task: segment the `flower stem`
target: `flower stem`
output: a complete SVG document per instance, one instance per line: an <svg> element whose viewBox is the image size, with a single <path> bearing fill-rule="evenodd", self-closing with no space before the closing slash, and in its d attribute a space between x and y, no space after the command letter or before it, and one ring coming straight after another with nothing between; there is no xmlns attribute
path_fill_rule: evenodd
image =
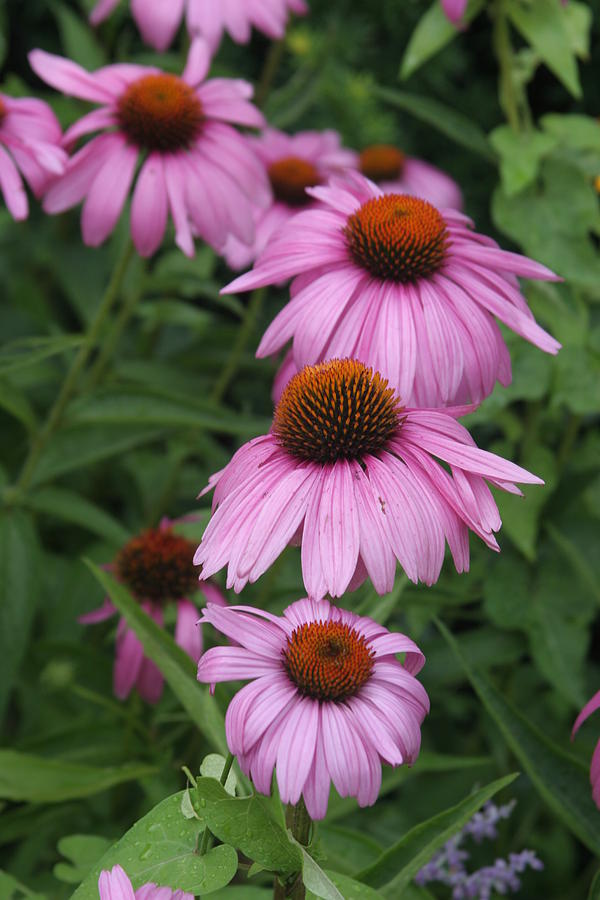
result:
<svg viewBox="0 0 600 900"><path fill-rule="evenodd" d="M312 829L312 821L307 810L302 796L296 805L288 805L286 809L286 824L293 836L305 848L310 842ZM276 877L274 884L274 900L283 900L283 898L290 898L290 900L305 900L306 892L302 877L302 873L298 873L292 884L283 885Z"/></svg>
<svg viewBox="0 0 600 900"><path fill-rule="evenodd" d="M76 392L80 376L97 343L103 327L118 296L128 267L134 251L133 244L129 240L117 263L97 311L85 335L84 340L72 363L56 399L43 426L34 439L15 486L16 491L26 490L30 484L40 457L48 441L58 427L67 405L72 396Z"/></svg>
<svg viewBox="0 0 600 900"><path fill-rule="evenodd" d="M197 853L201 856L205 855L212 846L213 842L213 836L208 827L205 826L200 845ZM233 754L228 753L223 768L220 778L220 782L224 787L235 758Z"/></svg>
<svg viewBox="0 0 600 900"><path fill-rule="evenodd" d="M265 288L259 288L251 293L242 324L238 331L236 338L227 362L212 392L212 398L216 403L221 401L229 385L237 373L242 356L253 333L261 310L265 292Z"/></svg>
<svg viewBox="0 0 600 900"><path fill-rule="evenodd" d="M503 0L497 0L493 10L494 25L493 32L493 42L494 50L499 66L499 97L500 103L506 115L509 124L513 130L517 132L521 130L521 123L519 113L519 103L513 75L513 52L511 44L508 20Z"/></svg>
<svg viewBox="0 0 600 900"><path fill-rule="evenodd" d="M282 39L277 41L272 42L267 53L256 91L255 98L255 102L258 107L262 108L270 91L274 79L283 57L286 42Z"/></svg>

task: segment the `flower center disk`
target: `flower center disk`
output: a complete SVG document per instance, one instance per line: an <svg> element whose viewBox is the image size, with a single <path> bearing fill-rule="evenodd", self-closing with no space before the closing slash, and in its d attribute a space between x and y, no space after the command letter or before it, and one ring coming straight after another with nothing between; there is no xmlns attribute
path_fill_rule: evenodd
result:
<svg viewBox="0 0 600 900"><path fill-rule="evenodd" d="M341 701L356 694L369 678L373 667L374 655L363 636L346 624L330 621L324 622L320 621L305 624L294 630L283 652L284 666L290 678L304 695L320 700Z"/></svg>
<svg viewBox="0 0 600 900"><path fill-rule="evenodd" d="M426 201L412 196L396 194L387 194L369 200L348 218L344 233L350 253L354 260L376 277L404 283L412 282L435 273L445 261L448 242L447 228L444 219L436 208Z"/></svg>
<svg viewBox="0 0 600 900"><path fill-rule="evenodd" d="M148 151L171 152L188 148L201 131L204 116L201 102L192 88L176 76L169 74L149 74L132 83L121 96L117 105L117 117L121 128L132 143Z"/></svg>
<svg viewBox="0 0 600 900"><path fill-rule="evenodd" d="M2 99L0 97L0 125L1 125L6 115L7 111L6 107Z"/></svg>
<svg viewBox="0 0 600 900"><path fill-rule="evenodd" d="M116 574L139 600L149 600L159 603L164 603L182 598L196 590L198 573L192 563L196 545L168 529L148 529L130 540L120 551L115 562Z"/></svg>
<svg viewBox="0 0 600 900"><path fill-rule="evenodd" d="M385 379L359 361L350 359L336 359L314 366L307 366L291 378L284 391L275 412L273 431L279 442L289 453L302 459L329 464L339 459L359 459L365 454L381 451L399 427L400 400Z"/></svg>
<svg viewBox="0 0 600 900"><path fill-rule="evenodd" d="M360 154L359 163L361 173L373 181L377 182L394 180L400 178L403 172L405 161L405 154L393 146L384 144L367 146Z"/></svg>
<svg viewBox="0 0 600 900"><path fill-rule="evenodd" d="M310 196L306 194L305 189L319 184L321 179L316 167L311 163L299 157L289 156L273 162L268 168L268 173L275 198L291 206L301 206L311 202Z"/></svg>

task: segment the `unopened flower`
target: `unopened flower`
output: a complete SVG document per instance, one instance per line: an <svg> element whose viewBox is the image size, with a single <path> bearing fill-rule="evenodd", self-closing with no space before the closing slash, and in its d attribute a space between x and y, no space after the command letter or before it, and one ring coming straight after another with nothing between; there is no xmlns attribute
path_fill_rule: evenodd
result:
<svg viewBox="0 0 600 900"><path fill-rule="evenodd" d="M267 329L256 352L259 357L275 354L291 339L296 369L333 357L354 356L380 372L408 405L433 407L468 402L477 403L491 393L497 380L506 385L512 379L509 353L495 318L548 353L556 353L561 345L536 323L514 276L557 281L551 270L521 255L501 250L494 241L473 231L471 221L455 209L441 211L422 199L400 194L386 194L357 172L330 179L328 186L307 189L321 206L296 214L269 243L251 271L235 279L223 292L244 291L296 276L291 285L291 299Z"/></svg>
<svg viewBox="0 0 600 900"><path fill-rule="evenodd" d="M233 236L229 239L224 255L229 265L236 270L246 267L263 251L272 235L276 234L285 222L301 209L316 206L315 200L306 193L306 188L325 183L331 174L356 166L356 154L341 147L339 135L334 130L302 132L292 135L268 127L260 136L250 139L251 145L266 168L269 177L273 198L272 204L268 207L257 207L255 211L255 241L251 246L245 245Z"/></svg>
<svg viewBox="0 0 600 900"><path fill-rule="evenodd" d="M377 184L384 193L408 194L424 199L441 210L449 207L461 210L463 205L461 190L456 182L448 175L438 168L420 159L406 156L402 151L391 145L379 144L366 147L359 155L359 168L364 176Z"/></svg>
<svg viewBox="0 0 600 900"><path fill-rule="evenodd" d="M490 548L499 549L493 534L502 524L486 479L500 489L520 493L512 482L542 483L540 479L514 464L477 447L465 428L456 422L450 411L403 407L396 393L379 374L353 359L334 360L304 369L290 380L276 408L271 432L243 445L225 468L211 477L208 490L214 487L213 513L193 561L203 566L200 578L206 578L228 564L227 586L237 591L258 579L291 541L300 542L304 584L310 598L339 597L369 576L380 595L392 590L397 560L411 580L433 584L440 574L447 539L458 572L467 570L469 562L468 531L473 530Z"/></svg>
<svg viewBox="0 0 600 900"><path fill-rule="evenodd" d="M36 197L40 197L51 178L62 174L67 160L67 155L61 146L62 132L55 115L47 104L35 98L13 98L0 92L0 187L7 207L14 220L26 219L29 209L27 195L24 188L22 178L27 182Z"/></svg>
<svg viewBox="0 0 600 900"><path fill-rule="evenodd" d="M64 175L53 184L44 198L44 210L57 214L84 201L82 216L83 242L94 247L102 243L114 228L135 180L131 209L131 233L136 248L143 257L155 253L162 240L170 211L174 224L177 244L188 257L194 254L193 236L197 234L218 251L222 249L230 233L246 244L254 241L253 205L269 202L269 190L264 170L245 140L231 125L262 126L263 116L249 101L253 87L239 79L217 78L203 82L210 62L206 43L198 39L193 43L181 78L154 68L130 64L111 65L90 73L71 61L39 50L31 51L30 63L38 75L60 91L102 105L71 126L63 138L68 148L89 133L102 132L83 146L69 161Z"/></svg>
<svg viewBox="0 0 600 900"><path fill-rule="evenodd" d="M596 805L600 810L600 739L596 745L592 758L590 769L590 780L592 787L592 796ZM573 740L577 732L583 723L589 716L600 708L600 691L598 691L581 710L573 726L571 738Z"/></svg>
<svg viewBox="0 0 600 900"><path fill-rule="evenodd" d="M361 807L374 804L381 785L381 762L394 766L414 763L419 753L421 724L430 706L425 690L415 677L424 664L424 656L410 638L398 633L391 633L371 619L331 606L328 601L317 602L303 599L291 604L280 617L246 606L220 608L209 603L201 617L238 645L208 649L198 664L198 680L211 684L224 681L253 680L233 697L226 714L227 745L259 792L269 795L274 767L282 801L295 804L302 796L312 819L322 819L326 814L331 781L341 797L354 796ZM403 665L396 654L406 654Z"/></svg>
<svg viewBox="0 0 600 900"><path fill-rule="evenodd" d="M131 11L142 36L145 41L159 51L164 51L172 42L176 32L185 16L189 33L193 36L199 34L208 41L212 52L216 50L225 31L237 43L248 43L253 26L274 40L284 36L289 13L304 14L308 9L304 0L131 0ZM120 0L98 0L90 16L92 24L97 25L109 16L118 4Z"/></svg>
<svg viewBox="0 0 600 900"><path fill-rule="evenodd" d="M213 603L226 604L225 600L218 588L209 582L198 584L197 571L192 564L195 544L173 531L169 520L164 520L158 528L149 529L134 537L120 550L111 568L116 576L131 592L145 611L161 628L164 623L164 608L175 602L177 609L175 640L195 663L199 660L202 650L202 634L197 626L198 609L187 597L198 589ZM148 703L157 703L162 694L164 680L162 674L154 662L145 656L142 643L122 617L118 623L114 672L114 693L120 699L125 699L134 687ZM108 598L100 608L78 618L82 624L96 624L116 614L117 610Z"/></svg>
<svg viewBox="0 0 600 900"><path fill-rule="evenodd" d="M146 883L134 892L130 879L120 865L116 865L110 870L103 870L100 875L98 885L100 900L195 900L192 894L179 890L173 890L164 886L159 886L153 883Z"/></svg>
<svg viewBox="0 0 600 900"><path fill-rule="evenodd" d="M454 24L458 24L462 18L466 10L468 0L441 0L443 10L447 18Z"/></svg>

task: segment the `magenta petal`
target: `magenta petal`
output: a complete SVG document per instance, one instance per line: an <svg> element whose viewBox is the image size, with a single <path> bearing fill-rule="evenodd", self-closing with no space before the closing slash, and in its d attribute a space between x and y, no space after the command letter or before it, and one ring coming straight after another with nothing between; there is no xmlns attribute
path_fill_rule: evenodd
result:
<svg viewBox="0 0 600 900"><path fill-rule="evenodd" d="M130 880L120 865L115 865L110 871L106 870L102 871L99 878L98 885L100 900L135 900L134 892Z"/></svg>
<svg viewBox="0 0 600 900"><path fill-rule="evenodd" d="M196 664L199 660L202 652L202 632L198 622L199 618L199 612L195 605L188 600L182 599L177 604L177 616L175 632L175 641L190 657Z"/></svg>
<svg viewBox="0 0 600 900"><path fill-rule="evenodd" d="M573 726L572 733L572 740L583 722L594 712L600 708L600 689L584 706L577 717Z"/></svg>
<svg viewBox="0 0 600 900"><path fill-rule="evenodd" d="M118 612L116 608L108 598L105 599L101 607L88 613L78 617L78 622L82 624L95 624L104 621Z"/></svg>
<svg viewBox="0 0 600 900"><path fill-rule="evenodd" d="M133 195L131 207L131 232L134 243L139 254L145 257L151 256L159 247L166 227L168 210L167 194L164 173L162 155L158 153L151 153L142 166L138 176Z"/></svg>
<svg viewBox="0 0 600 900"><path fill-rule="evenodd" d="M277 781L281 798L284 802L297 803L311 768L316 744L319 719L319 702L306 697L298 700L288 715L280 740L276 763Z"/></svg>
<svg viewBox="0 0 600 900"><path fill-rule="evenodd" d="M136 682L141 669L144 656L142 644L132 630L125 626L125 630L121 637L117 637L116 650L116 656L113 677L114 692L117 697L122 700L128 696Z"/></svg>
<svg viewBox="0 0 600 900"><path fill-rule="evenodd" d="M141 697L148 703L153 705L159 702L162 695L164 684L164 679L160 670L153 661L144 656L138 677L136 681L136 688Z"/></svg>

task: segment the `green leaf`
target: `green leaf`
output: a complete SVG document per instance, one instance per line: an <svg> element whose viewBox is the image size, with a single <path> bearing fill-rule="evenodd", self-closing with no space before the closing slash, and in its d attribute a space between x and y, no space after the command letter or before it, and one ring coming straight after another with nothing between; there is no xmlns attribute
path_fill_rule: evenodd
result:
<svg viewBox="0 0 600 900"><path fill-rule="evenodd" d="M590 886L587 900L600 900L600 869L595 875Z"/></svg>
<svg viewBox="0 0 600 900"><path fill-rule="evenodd" d="M53 873L57 879L70 884L78 884L84 879L88 872L104 854L112 842L104 837L92 835L71 835L63 838L58 842L58 851L71 862L70 863L60 862L54 866Z"/></svg>
<svg viewBox="0 0 600 900"><path fill-rule="evenodd" d="M561 350L556 362L556 385L552 400L553 405L559 407L563 405L573 413L580 415L596 414L600 409L600 357L586 348L571 347L567 346Z"/></svg>
<svg viewBox="0 0 600 900"><path fill-rule="evenodd" d="M589 58L591 29L593 21L593 12L586 3L570 1L563 11L564 26L568 37L570 47L579 58L586 60Z"/></svg>
<svg viewBox="0 0 600 900"><path fill-rule="evenodd" d="M344 900L344 895L342 895L336 886L302 845L294 838L290 834L290 839L300 852L302 860L302 876L303 882L307 890L307 897L312 898L316 897L322 900Z"/></svg>
<svg viewBox="0 0 600 900"><path fill-rule="evenodd" d="M0 722L3 717L6 704L28 642L33 618L38 602L40 586L39 576L43 566L35 532L29 514L16 510L0 511Z"/></svg>
<svg viewBox="0 0 600 900"><path fill-rule="evenodd" d="M37 422L35 413L26 395L13 384L4 379L0 379L0 407L21 422L29 432L35 431Z"/></svg>
<svg viewBox="0 0 600 900"><path fill-rule="evenodd" d="M36 364L45 359L76 348L83 342L84 338L80 335L58 335L49 337L37 337L21 338L6 344L0 348L0 376L16 370Z"/></svg>
<svg viewBox="0 0 600 900"><path fill-rule="evenodd" d="M209 777L214 779L220 781L226 762L226 758L220 754L214 753L204 757L200 766L200 774L205 777ZM228 776L224 785L226 792L234 797L236 792L237 778L234 769L232 768Z"/></svg>
<svg viewBox="0 0 600 900"><path fill-rule="evenodd" d="M381 900L383 895L370 886L355 880L347 875L326 869L322 870L325 875L338 891L343 900ZM307 900L312 900L315 896L319 897L324 895L312 893L309 889L307 892Z"/></svg>
<svg viewBox="0 0 600 900"><path fill-rule="evenodd" d="M127 781L138 780L156 772L155 767L144 763L133 763L125 765L102 768L41 757L9 750L0 750L0 797L9 800L38 803L56 803L75 798L90 796Z"/></svg>
<svg viewBox="0 0 600 900"><path fill-rule="evenodd" d="M431 98L410 93L381 87L374 85L372 91L376 97L393 106L401 109L445 135L451 140L470 151L475 153L495 164L496 158L483 131L468 117Z"/></svg>
<svg viewBox="0 0 600 900"><path fill-rule="evenodd" d="M210 850L203 856L198 856L197 849L203 825L198 819L185 819L181 813L182 791L162 801L132 827L101 859L73 895L72 900L98 900L98 878L102 870L110 869L117 864L121 865L131 880L135 890L148 881L195 894L209 893L227 885L236 873L238 865L237 854L232 847L224 844Z"/></svg>
<svg viewBox="0 0 600 900"><path fill-rule="evenodd" d="M246 798L232 798L216 779L201 777L197 781L198 812L212 833L221 840L230 843L251 859L267 869L275 871L287 876L300 870L302 865L300 853L290 842L287 833L273 818L269 810L268 801L259 795Z"/></svg>
<svg viewBox="0 0 600 900"><path fill-rule="evenodd" d="M576 149L600 151L600 126L597 119L579 114L559 114L551 113L542 117L540 123L544 130L565 144Z"/></svg>
<svg viewBox="0 0 600 900"><path fill-rule="evenodd" d="M448 840L461 829L480 808L497 793L516 779L519 773L514 773L496 780L474 792L458 804L414 827L396 843L383 853L379 860L356 876L360 880L377 888L384 888L383 895L391 898L402 896L402 892L414 878L417 873Z"/></svg>
<svg viewBox="0 0 600 900"><path fill-rule="evenodd" d="M224 720L215 700L204 685L199 685L196 679L196 668L193 662L164 629L160 628L146 613L125 587L114 579L111 575L87 559L86 564L106 591L113 603L126 620L128 626L135 632L143 646L145 654L157 665L169 685L197 727L215 749L223 753L228 753L225 737Z"/></svg>
<svg viewBox="0 0 600 900"><path fill-rule="evenodd" d="M558 747L518 712L486 677L471 666L456 640L442 622L437 622L438 626L465 672L481 701L498 726L508 745L531 779L542 799L576 836L594 853L600 854L600 833L598 827L598 812L592 800L585 766Z"/></svg>
<svg viewBox="0 0 600 900"><path fill-rule="evenodd" d="M76 13L57 0L51 0L50 7L57 22L65 55L88 69L96 69L106 64L107 58L104 51L87 22L83 21Z"/></svg>
<svg viewBox="0 0 600 900"><path fill-rule="evenodd" d="M102 538L119 545L127 541L131 535L116 519L82 496L65 488L59 487L46 487L31 493L26 499L27 506L31 509L68 522L79 525Z"/></svg>
<svg viewBox="0 0 600 900"><path fill-rule="evenodd" d="M4 900L46 900L45 896L39 893L35 893L27 888L9 873L0 870L0 897Z"/></svg>
<svg viewBox="0 0 600 900"><path fill-rule="evenodd" d="M536 445L520 462L525 468L544 479L544 486L526 486L523 491L524 498L497 490L494 494L503 524L503 533L508 534L514 544L529 561L535 561L537 554L537 540L540 524L540 516L555 487L557 475L556 457L550 450L542 445Z"/></svg>
<svg viewBox="0 0 600 900"><path fill-rule="evenodd" d="M581 90L575 54L571 46L569 31L567 29L565 15L561 5L553 0L536 0L528 5L518 0L507 0L506 7L512 23L529 44L533 47L548 67L570 92L575 97L581 97Z"/></svg>
<svg viewBox="0 0 600 900"><path fill-rule="evenodd" d="M519 192L534 180L538 172L541 160L552 150L556 143L556 138L538 131L516 132L507 125L496 127L489 135L490 144L498 154L500 158L500 172L504 191L509 196Z"/></svg>
<svg viewBox="0 0 600 900"><path fill-rule="evenodd" d="M444 13L439 0L434 0L433 4L426 13L422 16L412 34L403 57L400 73L402 80L407 78L429 59L461 33L448 19ZM484 6L484 0L470 0L463 19L465 23L471 22Z"/></svg>
<svg viewBox="0 0 600 900"><path fill-rule="evenodd" d="M556 547L569 563L579 578L581 582L589 591L600 605L600 586L596 577L595 573L575 543L564 534L552 523L548 522L545 526L546 530Z"/></svg>

